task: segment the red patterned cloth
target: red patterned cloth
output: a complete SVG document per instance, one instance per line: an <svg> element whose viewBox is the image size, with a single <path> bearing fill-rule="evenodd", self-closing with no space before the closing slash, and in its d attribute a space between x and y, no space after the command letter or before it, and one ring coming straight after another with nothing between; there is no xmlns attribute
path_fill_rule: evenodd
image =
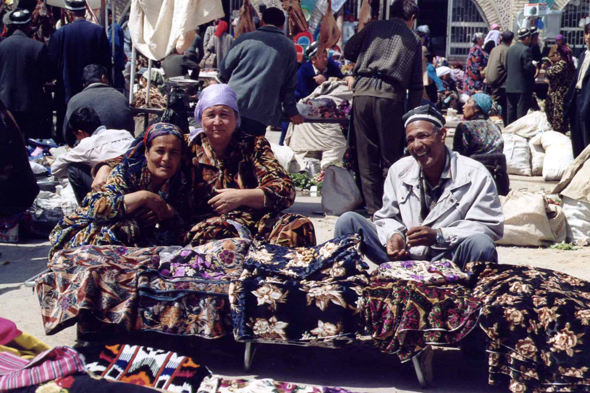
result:
<svg viewBox="0 0 590 393"><path fill-rule="evenodd" d="M8 391L13 389L35 385L62 377L82 372L84 371L84 364L78 353L69 347L62 346L51 349L42 353L32 360L26 360L8 352L4 352L0 353L0 391Z"/></svg>

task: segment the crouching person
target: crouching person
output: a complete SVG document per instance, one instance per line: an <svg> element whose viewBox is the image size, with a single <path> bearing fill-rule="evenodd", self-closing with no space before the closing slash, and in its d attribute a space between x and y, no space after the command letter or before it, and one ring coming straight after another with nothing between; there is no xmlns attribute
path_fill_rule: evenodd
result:
<svg viewBox="0 0 590 393"><path fill-rule="evenodd" d="M494 242L503 236L504 219L494 180L483 165L469 158L460 155L445 146L446 132L442 115L431 106L422 106L407 113L404 117L407 147L411 156L400 159L390 168L384 187L383 207L374 215L372 223L356 213L349 212L340 217L336 224L335 236L362 232L366 255L375 263L410 259L419 260L450 259L462 269L466 263L473 261L497 262L498 258Z"/></svg>

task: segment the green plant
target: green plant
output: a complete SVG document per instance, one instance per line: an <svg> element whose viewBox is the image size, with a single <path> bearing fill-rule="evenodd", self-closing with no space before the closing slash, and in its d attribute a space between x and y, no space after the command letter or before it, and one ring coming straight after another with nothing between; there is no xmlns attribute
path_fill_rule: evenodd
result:
<svg viewBox="0 0 590 393"><path fill-rule="evenodd" d="M294 184L296 188L303 190L309 190L312 186L316 184L314 182L307 174L303 173L292 173L294 174L290 174Z"/></svg>
<svg viewBox="0 0 590 393"><path fill-rule="evenodd" d="M547 248L551 249L560 250L566 251L577 250L577 247L572 243L560 242L562 243L557 243L552 245Z"/></svg>

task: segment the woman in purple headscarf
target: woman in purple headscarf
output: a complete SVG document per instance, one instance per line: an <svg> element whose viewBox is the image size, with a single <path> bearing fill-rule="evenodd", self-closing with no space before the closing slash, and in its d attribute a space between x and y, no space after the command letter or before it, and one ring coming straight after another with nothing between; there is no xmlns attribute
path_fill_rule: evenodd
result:
<svg viewBox="0 0 590 393"><path fill-rule="evenodd" d="M185 177L179 169L184 151L183 144L184 136L178 127L167 123L158 123L149 127L147 131L134 142L120 164L113 169L106 184L100 191L89 194L74 213L61 219L49 237L51 243L50 258L59 250L65 248L72 248L84 245L108 245L145 246L179 244L184 237L182 219L188 212L182 211L187 205L188 184Z"/></svg>
<svg viewBox="0 0 590 393"><path fill-rule="evenodd" d="M315 234L313 225L309 219L301 215L281 212L294 203L296 192L291 178L276 159L266 138L248 135L239 130L240 121L236 93L227 85L217 84L204 89L195 110L195 119L203 127L190 135L188 158L192 187L191 204L193 225L186 242L196 245L212 240L239 236L238 230L232 222L237 223L247 228L261 240L289 247L308 246L315 245Z"/></svg>

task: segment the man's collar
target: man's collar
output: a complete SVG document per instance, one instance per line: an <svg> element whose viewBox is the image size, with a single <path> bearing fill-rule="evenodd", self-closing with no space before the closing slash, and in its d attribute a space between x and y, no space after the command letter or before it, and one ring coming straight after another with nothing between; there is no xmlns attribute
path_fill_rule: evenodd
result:
<svg viewBox="0 0 590 393"><path fill-rule="evenodd" d="M317 75L321 74L321 73L313 63L312 64L310 60L310 64L311 64L314 71L314 74Z"/></svg>
<svg viewBox="0 0 590 393"><path fill-rule="evenodd" d="M89 85L85 88L82 90L84 91L91 88L98 87L109 87L108 85L101 82L97 82Z"/></svg>
<svg viewBox="0 0 590 393"><path fill-rule="evenodd" d="M23 36L28 37L26 33L21 30L17 29L11 34L14 35L19 35Z"/></svg>
<svg viewBox="0 0 590 393"><path fill-rule="evenodd" d="M284 34L282 29L273 25L264 25L257 30L259 30L276 33Z"/></svg>
<svg viewBox="0 0 590 393"><path fill-rule="evenodd" d="M92 135L93 136L99 135L102 132L107 130L106 126L102 125L103 126L100 126L96 129Z"/></svg>
<svg viewBox="0 0 590 393"><path fill-rule="evenodd" d="M445 165L439 179L438 183L434 185L430 185L434 188L440 184L442 179L443 180L447 180L452 178L450 160L450 153L446 147L445 148ZM424 178L424 172L420 168L419 174L420 178Z"/></svg>

